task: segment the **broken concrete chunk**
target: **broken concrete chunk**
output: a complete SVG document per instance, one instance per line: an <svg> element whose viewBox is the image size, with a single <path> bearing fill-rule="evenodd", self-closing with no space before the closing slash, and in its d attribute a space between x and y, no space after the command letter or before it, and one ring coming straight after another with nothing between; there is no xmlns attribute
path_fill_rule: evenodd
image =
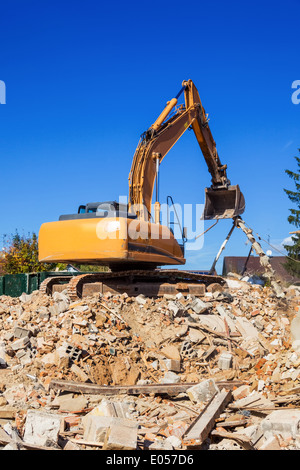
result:
<svg viewBox="0 0 300 470"><path fill-rule="evenodd" d="M14 337L20 339L25 338L23 337L28 337L32 336L32 332L30 330L23 328L19 327L15 327L17 328L14 328Z"/></svg>
<svg viewBox="0 0 300 470"><path fill-rule="evenodd" d="M259 333L255 326L248 320L245 318L238 318L235 323L237 328L245 339L257 339Z"/></svg>
<svg viewBox="0 0 300 470"><path fill-rule="evenodd" d="M168 359L176 360L174 361L180 361L181 359L180 353L177 347L170 345L163 347L161 351Z"/></svg>
<svg viewBox="0 0 300 470"><path fill-rule="evenodd" d="M205 312L212 308L212 304L208 302L205 302L198 298L195 298L190 305L191 309L197 314L200 314Z"/></svg>
<svg viewBox="0 0 300 470"><path fill-rule="evenodd" d="M135 298L136 303L138 303L138 305L142 306L146 304L147 300L144 295L141 294L139 295Z"/></svg>
<svg viewBox="0 0 300 470"><path fill-rule="evenodd" d="M267 439L273 436L280 435L284 438L291 438L295 439L299 433L300 417L300 410L292 410L287 409L283 410L275 410L262 421L261 426L264 433L265 438Z"/></svg>
<svg viewBox="0 0 300 470"><path fill-rule="evenodd" d="M176 360L170 359L164 359L163 362L166 367L168 371L179 372L180 372L181 368L181 362Z"/></svg>
<svg viewBox="0 0 300 470"><path fill-rule="evenodd" d="M24 442L31 444L50 447L57 444L58 437L61 425L62 417L58 415L42 412L35 410L29 410L27 411L24 435Z"/></svg>
<svg viewBox="0 0 300 470"><path fill-rule="evenodd" d="M282 449L280 445L279 440L276 436L271 436L267 439L260 445L259 450L278 450L282 451Z"/></svg>
<svg viewBox="0 0 300 470"><path fill-rule="evenodd" d="M173 449L177 449L182 447L182 442L180 438L174 435L170 435L165 441L167 443L171 445L172 445Z"/></svg>
<svg viewBox="0 0 300 470"><path fill-rule="evenodd" d="M179 383L181 379L180 380L180 376L175 373L171 371L169 371L165 373L163 378L160 381L160 383L169 384Z"/></svg>
<svg viewBox="0 0 300 470"><path fill-rule="evenodd" d="M173 446L171 442L166 439L167 440L157 439L154 442L149 445L149 450L154 451L164 451L173 450Z"/></svg>
<svg viewBox="0 0 300 470"><path fill-rule="evenodd" d="M232 366L233 356L231 353L227 352L223 352L219 357L218 365L221 370L227 370L231 368Z"/></svg>
<svg viewBox="0 0 300 470"><path fill-rule="evenodd" d="M112 424L106 434L103 447L103 450L137 450L137 427L129 427L120 423L118 424Z"/></svg>
<svg viewBox="0 0 300 470"><path fill-rule="evenodd" d="M128 419L130 414L130 403L125 401L112 401L104 399L101 402L101 404L94 408L89 414L90 415L101 416L116 417L124 419Z"/></svg>
<svg viewBox="0 0 300 470"><path fill-rule="evenodd" d="M32 294L28 295L28 294L23 293L19 298L21 302L26 303L26 302L30 302L32 298Z"/></svg>
<svg viewBox="0 0 300 470"><path fill-rule="evenodd" d="M299 340L300 340L300 311L298 311L297 315L294 317L291 323L291 331L292 337L294 341Z"/></svg>
<svg viewBox="0 0 300 470"><path fill-rule="evenodd" d="M62 412L71 412L73 413L78 412L86 408L88 403L88 400L83 396L81 396L73 397L73 394L65 394L67 395L62 395L55 398L52 403L52 406L59 406L59 410Z"/></svg>
<svg viewBox="0 0 300 470"><path fill-rule="evenodd" d="M89 381L89 377L88 376L80 367L73 363L70 369L70 370L75 373L78 378L83 382L87 382Z"/></svg>
<svg viewBox="0 0 300 470"><path fill-rule="evenodd" d="M103 442L105 439L108 430L113 423L113 419L112 417L92 415L88 414L82 420L84 435L84 440L92 442Z"/></svg>
<svg viewBox="0 0 300 470"><path fill-rule="evenodd" d="M178 316L184 316L185 312L185 310L179 302L171 301L169 302L168 303L168 308L172 313L175 317Z"/></svg>
<svg viewBox="0 0 300 470"><path fill-rule="evenodd" d="M15 351L26 348L30 343L30 340L28 336L26 336L22 338L15 341L11 344L12 349Z"/></svg>
<svg viewBox="0 0 300 470"><path fill-rule="evenodd" d="M209 379L202 382L191 387L187 390L187 393L191 401L198 403L199 402L206 402L210 400L214 395L220 391L218 387L215 383L213 379Z"/></svg>
<svg viewBox="0 0 300 470"><path fill-rule="evenodd" d="M62 346L59 349L61 355L63 354L68 355L71 361L78 361L82 353L82 350L76 347L65 342L64 342Z"/></svg>
<svg viewBox="0 0 300 470"><path fill-rule="evenodd" d="M131 428L137 432L138 425L136 422L129 420L115 417L111 416L100 416L89 413L82 420L84 435L84 439L88 441L95 442L104 442L108 432L111 427L122 427L123 430L127 431Z"/></svg>
<svg viewBox="0 0 300 470"><path fill-rule="evenodd" d="M0 345L0 369L1 367L5 368L7 366L6 359L6 354L5 345L6 344L2 343Z"/></svg>
<svg viewBox="0 0 300 470"><path fill-rule="evenodd" d="M204 333L200 330L193 328L189 328L189 330L188 337L191 342L194 343L202 342L206 337Z"/></svg>

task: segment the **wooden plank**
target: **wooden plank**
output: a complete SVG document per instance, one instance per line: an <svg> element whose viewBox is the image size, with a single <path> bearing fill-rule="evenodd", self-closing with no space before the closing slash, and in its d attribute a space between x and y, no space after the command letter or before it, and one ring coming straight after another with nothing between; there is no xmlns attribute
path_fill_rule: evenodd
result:
<svg viewBox="0 0 300 470"><path fill-rule="evenodd" d="M232 420L229 419L225 421L219 422L218 421L217 425L224 428L229 427L235 427L243 425L245 425L249 422L248 421L245 417L244 419L240 419Z"/></svg>
<svg viewBox="0 0 300 470"><path fill-rule="evenodd" d="M14 410L3 409L2 411L0 408L0 419L15 419L16 412L15 408Z"/></svg>
<svg viewBox="0 0 300 470"><path fill-rule="evenodd" d="M205 408L187 430L183 437L184 441L196 441L198 445L199 443L202 444L212 430L215 424L215 421L220 415L232 398L231 391L227 391L224 389L220 392L215 394L213 398L209 401Z"/></svg>
<svg viewBox="0 0 300 470"><path fill-rule="evenodd" d="M196 383L166 384L159 384L120 386L104 386L88 383L84 383L60 380L51 380L49 388L56 390L63 390L76 393L81 393L103 395L113 395L125 393L130 395L151 394L149 393L174 395L186 392L187 389L197 384ZM234 387L236 387L243 384L239 381L221 381L216 383L219 388L223 387L230 390Z"/></svg>
<svg viewBox="0 0 300 470"><path fill-rule="evenodd" d="M273 406L273 402L266 398L258 392L251 396L250 396L240 399L229 405L229 408L234 410L238 409L242 409L255 408L259 410L262 409L269 408Z"/></svg>

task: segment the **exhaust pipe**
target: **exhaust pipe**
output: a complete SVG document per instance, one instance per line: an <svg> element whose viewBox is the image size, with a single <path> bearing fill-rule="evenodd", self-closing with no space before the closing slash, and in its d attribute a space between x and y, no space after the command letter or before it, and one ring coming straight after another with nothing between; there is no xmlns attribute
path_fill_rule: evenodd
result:
<svg viewBox="0 0 300 470"><path fill-rule="evenodd" d="M204 220L219 219L224 219L233 218L243 213L245 209L245 200L243 195L238 185L230 186L226 189L219 189L205 188L205 205L204 212L202 217Z"/></svg>

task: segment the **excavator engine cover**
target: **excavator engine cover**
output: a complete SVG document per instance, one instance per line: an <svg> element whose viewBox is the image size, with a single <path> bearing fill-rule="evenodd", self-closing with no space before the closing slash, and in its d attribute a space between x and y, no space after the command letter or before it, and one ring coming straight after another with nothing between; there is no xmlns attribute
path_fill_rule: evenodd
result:
<svg viewBox="0 0 300 470"><path fill-rule="evenodd" d="M219 189L205 188L205 205L203 217L204 220L217 219L223 219L232 218L239 215L243 213L245 209L245 200L243 195L238 185L230 186L226 189Z"/></svg>

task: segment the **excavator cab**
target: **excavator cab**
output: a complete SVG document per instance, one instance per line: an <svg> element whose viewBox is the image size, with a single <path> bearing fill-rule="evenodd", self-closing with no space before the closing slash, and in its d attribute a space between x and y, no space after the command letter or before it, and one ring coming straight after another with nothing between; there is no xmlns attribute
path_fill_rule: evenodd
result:
<svg viewBox="0 0 300 470"><path fill-rule="evenodd" d="M203 216L204 220L233 218L243 213L245 209L245 200L243 195L240 189L238 184L234 186L228 186L228 188L217 189L209 188L205 188L205 206Z"/></svg>

